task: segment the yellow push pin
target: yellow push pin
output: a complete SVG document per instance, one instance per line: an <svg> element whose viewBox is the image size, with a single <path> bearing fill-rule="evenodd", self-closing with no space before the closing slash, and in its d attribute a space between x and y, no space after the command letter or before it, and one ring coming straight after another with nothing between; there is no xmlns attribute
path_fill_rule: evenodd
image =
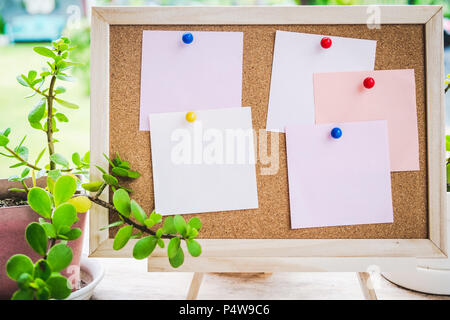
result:
<svg viewBox="0 0 450 320"><path fill-rule="evenodd" d="M186 115L186 120L189 122L194 122L196 120L196 116L195 112L188 112Z"/></svg>

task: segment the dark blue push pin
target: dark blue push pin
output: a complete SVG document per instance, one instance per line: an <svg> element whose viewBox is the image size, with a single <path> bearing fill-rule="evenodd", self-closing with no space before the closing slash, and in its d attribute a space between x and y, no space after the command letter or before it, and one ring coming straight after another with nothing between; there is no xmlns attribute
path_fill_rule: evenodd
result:
<svg viewBox="0 0 450 320"><path fill-rule="evenodd" d="M342 135L342 131L341 129L336 127L331 130L331 136L335 139L339 139Z"/></svg>
<svg viewBox="0 0 450 320"><path fill-rule="evenodd" d="M188 32L186 33L184 33L182 37L182 41L186 44L191 44L193 42L194 38L192 34L193 33Z"/></svg>

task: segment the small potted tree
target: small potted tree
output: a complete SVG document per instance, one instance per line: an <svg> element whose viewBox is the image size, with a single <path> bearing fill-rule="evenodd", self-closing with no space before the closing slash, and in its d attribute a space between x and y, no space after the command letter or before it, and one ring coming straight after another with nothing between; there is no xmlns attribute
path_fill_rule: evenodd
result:
<svg viewBox="0 0 450 320"><path fill-rule="evenodd" d="M0 131L0 155L12 159L14 167L20 168L19 174L10 178L8 183L14 184L1 187L6 190L1 200L3 206L0 210L0 298L11 297L15 299L65 299L78 287L82 237L86 214L92 204L102 206L116 213L119 219L104 228L120 227L114 239L113 249L121 250L131 238L139 238L133 249L134 259L146 259L157 247L165 248L164 239L168 239L167 252L170 263L175 269L184 263L184 253L181 243L185 241L188 252L195 257L201 255L201 245L195 240L201 227L200 219L195 217L186 222L182 216L168 217L162 221L162 216L154 212L146 213L137 202L130 198L131 189L124 187L128 180L137 179L141 174L131 169L130 163L117 155L112 159L105 155L111 168L95 167L102 172L102 180L82 182L87 177L90 164L88 151L82 156L76 152L72 155L72 164L61 155L55 152L55 133L59 131L58 124L68 122L68 117L55 107L77 109L78 106L59 97L67 90L55 84L59 81L73 81L66 71L77 63L69 61L69 53L76 48L70 46L70 40L64 37L53 42L51 47L35 47L33 51L47 59L48 68L39 73L33 70L17 77L18 82L32 91L31 96L40 95L40 99L27 116L30 127L45 132L46 145L36 157L30 157L23 138L17 146L12 146L10 128ZM109 187L114 192L112 202L105 202L99 198ZM48 155L46 164L42 164L46 150Z"/></svg>

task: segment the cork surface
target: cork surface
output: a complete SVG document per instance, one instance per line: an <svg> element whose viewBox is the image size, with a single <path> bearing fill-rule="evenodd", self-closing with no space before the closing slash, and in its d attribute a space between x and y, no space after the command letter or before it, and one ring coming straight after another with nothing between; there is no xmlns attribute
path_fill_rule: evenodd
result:
<svg viewBox="0 0 450 320"><path fill-rule="evenodd" d="M377 40L377 48L375 69L415 69L420 159L420 171L391 173L394 214L394 223L301 229L290 230L290 221L285 141L284 134L280 134L279 145L280 150L279 171L274 175L261 175L261 168L267 167L257 162L257 177L259 208L254 210L248 210L198 214L204 224L200 234L200 238L233 238L240 239L285 238L307 238L311 239L342 238L400 238L404 239L419 238L427 238L427 182L425 76L424 58L425 60L424 25L382 25L380 29L369 30L365 25L320 25L194 26L161 26L111 25L110 30L110 151L112 156L118 151L122 158L130 161L132 167L142 173L142 177L131 183L125 184L134 190L132 198L139 202L148 213L153 209L153 183L149 132L139 132L140 81L142 30L244 31L243 82L242 106L252 106L253 129L261 129L265 127L269 94L275 30L322 34ZM109 219L116 222L117 218L112 214ZM111 237L118 230L111 229ZM189 218L195 215L185 215Z"/></svg>

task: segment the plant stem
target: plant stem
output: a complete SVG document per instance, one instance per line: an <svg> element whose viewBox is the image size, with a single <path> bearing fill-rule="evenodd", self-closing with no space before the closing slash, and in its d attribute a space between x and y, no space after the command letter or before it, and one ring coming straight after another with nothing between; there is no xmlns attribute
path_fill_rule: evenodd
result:
<svg viewBox="0 0 450 320"><path fill-rule="evenodd" d="M54 154L53 131L52 127L53 121L53 102L54 98L53 91L56 80L56 76L54 74L51 79L48 96L47 97L47 105L48 109L47 122L47 139L49 155L50 163L50 170L54 170L56 168L56 164L51 160L51 156ZM56 72L56 65L55 67L55 74Z"/></svg>
<svg viewBox="0 0 450 320"><path fill-rule="evenodd" d="M93 202L103 207L112 211L120 216L127 224L131 225L135 228L144 233L152 235L155 235L156 233L145 226L136 223L132 220L126 217L116 210L114 206L109 203L97 198L98 197L88 196L89 199ZM178 236L170 234L164 234L160 237L164 239L169 239L173 238L178 237ZM183 237L179 237L180 239L184 239Z"/></svg>
<svg viewBox="0 0 450 320"><path fill-rule="evenodd" d="M6 146L4 146L5 149L12 154L15 158L21 162L25 163L25 165L33 169L38 171L42 170L42 169L28 162L24 159L18 154L13 150Z"/></svg>
<svg viewBox="0 0 450 320"><path fill-rule="evenodd" d="M447 93L447 92L450 88L450 84L449 83L445 89L445 93Z"/></svg>

